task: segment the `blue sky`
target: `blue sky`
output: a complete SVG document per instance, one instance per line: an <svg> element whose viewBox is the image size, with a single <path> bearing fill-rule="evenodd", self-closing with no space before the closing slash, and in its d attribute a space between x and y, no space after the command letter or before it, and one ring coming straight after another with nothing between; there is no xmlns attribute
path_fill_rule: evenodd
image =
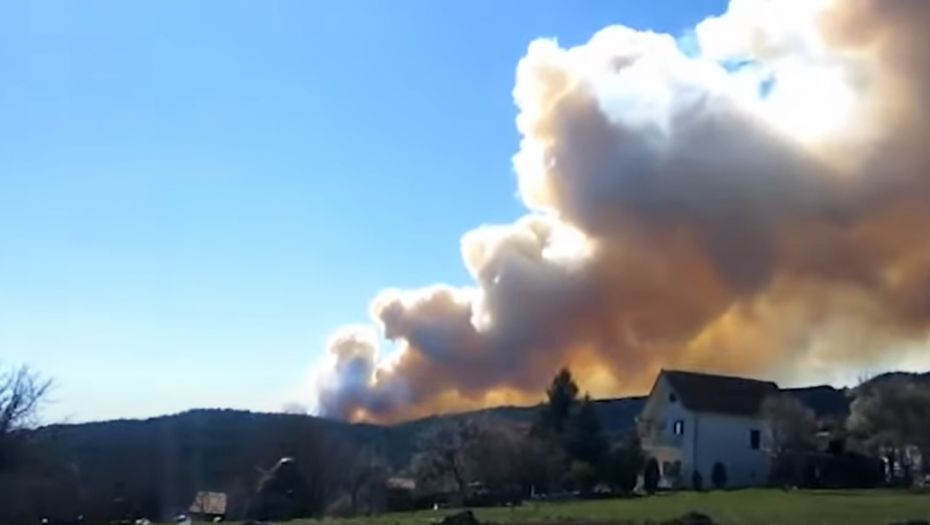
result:
<svg viewBox="0 0 930 525"><path fill-rule="evenodd" d="M678 34L706 16L724 10L724 0L607 1L563 0L316 0L312 1L164 0L11 1L0 3L0 360L9 364L26 362L57 381L48 418L74 420L148 416L196 407L272 408L303 382L335 326L364 320L371 295L384 286L416 287L436 282L467 283L458 248L460 234L482 223L511 221L522 213L509 161L518 144L511 96L515 67L532 38L555 37L564 45L580 44L605 25L620 24Z"/></svg>

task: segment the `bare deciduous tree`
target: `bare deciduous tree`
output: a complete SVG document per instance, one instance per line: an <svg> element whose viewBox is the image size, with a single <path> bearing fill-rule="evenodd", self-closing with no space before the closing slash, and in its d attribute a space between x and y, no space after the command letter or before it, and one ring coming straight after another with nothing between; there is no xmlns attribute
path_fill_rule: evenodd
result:
<svg viewBox="0 0 930 525"><path fill-rule="evenodd" d="M911 465L910 450L917 449L922 457L930 457L930 385L905 378L896 378L879 382L861 385L851 406L847 426L850 433L888 461L893 475L909 477ZM922 467L927 469L926 461Z"/></svg>
<svg viewBox="0 0 930 525"><path fill-rule="evenodd" d="M817 428L817 423L815 414L795 397L788 395L776 395L764 400L761 408L763 417L770 442L769 445L771 454L777 458L789 453L804 452L814 447Z"/></svg>
<svg viewBox="0 0 930 525"><path fill-rule="evenodd" d="M450 488L460 495L464 496L469 482L467 471L468 453L478 436L477 426L470 419L439 423L429 428L420 435L418 441L418 452L413 460L413 469L422 483L443 491Z"/></svg>
<svg viewBox="0 0 930 525"><path fill-rule="evenodd" d="M814 449L816 445L817 420L814 413L793 396L783 394L770 397L764 400L761 409L769 440L768 447L772 460L772 479L787 485L796 485L803 482L804 454Z"/></svg>
<svg viewBox="0 0 930 525"><path fill-rule="evenodd" d="M0 369L0 472L12 467L12 462L17 456L17 449L22 433L38 424L39 413L52 387L52 382L37 373L26 365L5 370Z"/></svg>
<svg viewBox="0 0 930 525"><path fill-rule="evenodd" d="M0 371L0 436L29 428L38 422L38 414L42 404L46 401L52 385L49 379L44 378L27 366L24 365L7 371Z"/></svg>
<svg viewBox="0 0 930 525"><path fill-rule="evenodd" d="M491 491L500 492L510 490L522 483L524 475L522 462L526 459L520 453L526 449L528 429L521 429L510 423L483 418L472 421L476 428L475 439L467 451L467 465L470 478Z"/></svg>
<svg viewBox="0 0 930 525"><path fill-rule="evenodd" d="M531 486L545 483L549 458L545 451L533 446L529 429L507 422L485 417L472 417L466 419L442 423L427 430L421 437L418 453L414 459L413 470L421 484L442 492L454 492L460 497L467 497L474 487L496 495L514 494L523 489L528 490Z"/></svg>
<svg viewBox="0 0 930 525"><path fill-rule="evenodd" d="M349 465L346 474L345 484L349 498L352 514L357 515L363 512L369 514L376 511L391 469L386 461L371 448L365 447L359 451ZM363 510L363 500L367 504Z"/></svg>
<svg viewBox="0 0 930 525"><path fill-rule="evenodd" d="M47 496L49 484L45 478L48 456L43 449L31 446L29 430L37 424L40 409L51 388L51 382L41 377L26 366L8 368L0 365L0 501L5 502L0 507L0 522L15 522L33 514L41 498Z"/></svg>
<svg viewBox="0 0 930 525"><path fill-rule="evenodd" d="M901 446L906 445L922 445L930 432L930 386L915 381L895 379L865 388L857 395L850 408L850 414L847 424L849 429L858 435L869 438L878 444Z"/></svg>

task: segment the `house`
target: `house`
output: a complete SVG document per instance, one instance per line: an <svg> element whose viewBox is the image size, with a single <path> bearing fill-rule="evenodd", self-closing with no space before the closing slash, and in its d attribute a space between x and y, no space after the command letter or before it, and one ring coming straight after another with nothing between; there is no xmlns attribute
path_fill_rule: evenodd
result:
<svg viewBox="0 0 930 525"><path fill-rule="evenodd" d="M200 491L195 496L188 510L191 517L200 521L214 521L225 517L227 512L227 494L222 492L216 492Z"/></svg>
<svg viewBox="0 0 930 525"><path fill-rule="evenodd" d="M660 486L668 488L692 488L693 473L700 473L704 487L711 487L713 466L718 462L726 468L727 487L745 487L766 484L770 468L770 457L760 412L763 399L780 392L776 383L735 377L664 369L658 376L643 408L639 421L644 451L659 462L661 476Z"/></svg>
<svg viewBox="0 0 930 525"><path fill-rule="evenodd" d="M412 478L400 477L389 477L385 482L386 488L392 490L403 490L412 492L416 490L416 480Z"/></svg>

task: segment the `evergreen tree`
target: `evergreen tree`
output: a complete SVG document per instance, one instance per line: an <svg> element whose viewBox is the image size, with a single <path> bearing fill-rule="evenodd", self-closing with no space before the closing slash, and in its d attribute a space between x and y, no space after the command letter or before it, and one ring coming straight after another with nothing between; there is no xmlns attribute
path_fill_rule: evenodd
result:
<svg viewBox="0 0 930 525"><path fill-rule="evenodd" d="M578 401L579 389L571 373L567 368L563 368L556 375L547 391L547 401L542 407L533 431L539 436L549 438L559 437L563 435Z"/></svg>
<svg viewBox="0 0 930 525"><path fill-rule="evenodd" d="M565 430L563 441L566 452L572 459L592 465L600 465L607 451L607 442L604 436L602 426L597 414L594 402L586 395L582 401L577 403L573 410Z"/></svg>
<svg viewBox="0 0 930 525"><path fill-rule="evenodd" d="M607 457L608 446L595 405L589 396L579 399L579 388L568 369L562 369L556 375L547 391L547 402L541 407L533 430L535 435L547 443L561 457L559 470L563 473L559 477L573 485L584 485L588 482L592 483L607 474L604 470ZM589 470L594 473L590 476L586 475Z"/></svg>

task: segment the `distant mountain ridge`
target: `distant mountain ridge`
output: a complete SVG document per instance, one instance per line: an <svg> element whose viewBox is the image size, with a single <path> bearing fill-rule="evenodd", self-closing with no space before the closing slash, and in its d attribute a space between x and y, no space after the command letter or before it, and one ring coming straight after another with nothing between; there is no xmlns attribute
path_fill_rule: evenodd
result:
<svg viewBox="0 0 930 525"><path fill-rule="evenodd" d="M246 475L262 465L269 466L280 457L293 455L322 432L336 443L355 447L363 445L375 446L398 469L408 464L415 451L418 434L433 423L480 415L516 422L530 423L534 418L538 406L521 407L505 406L458 414L439 415L390 426L355 424L303 415L212 409L201 409L141 420L118 420L88 423L52 425L38 430L37 434L55 444L57 454L90 490L108 491L108 487L138 487L132 490L143 490L139 483L158 483L147 488L165 501L179 501L199 490L223 491L234 485L240 487L255 482ZM645 401L645 396L596 400L596 411L609 438L616 439L632 429ZM822 417L846 417L850 403L849 390L824 385L782 390L801 401ZM321 455L308 457L307 462L324 462L340 452L335 449L314 452ZM871 383L904 375L894 373L872 378ZM930 373L907 376L930 381ZM135 470L147 473L141 481Z"/></svg>
<svg viewBox="0 0 930 525"><path fill-rule="evenodd" d="M631 430L648 396L631 396L631 397L594 400L596 409L605 432L610 437L616 438ZM832 416L844 417L848 414L850 401L846 389L840 389L827 385L782 389L784 393L794 396L816 413L819 417ZM445 420L471 417L477 415L492 417L515 422L531 422L539 405L535 406L508 406L488 408L475 411L444 415L438 415L403 423L389 427L408 431L426 427L431 423ZM930 381L930 372L924 375Z"/></svg>
<svg viewBox="0 0 930 525"><path fill-rule="evenodd" d="M379 425L364 423L351 423L312 416L288 414L254 412L231 409L194 409L175 414L143 419L122 419L72 424L56 424L45 428L64 428L83 429L94 434L107 427L143 426L170 418L185 418L198 413L222 413L248 420L255 424L282 418L309 417L319 420L321 424L339 433L356 433L364 437L397 433L416 433L434 423L446 420L453 420L481 415L516 422L531 422L539 405L525 406L506 406L490 407L473 411L434 415L392 425ZM820 416L845 416L849 409L849 389L823 385L783 388L782 392L794 396ZM631 396L619 398L598 399L594 401L604 429L609 434L619 434L631 429L645 401L647 396ZM930 371L924 373L888 372L869 379L867 384L901 378L908 378L930 382Z"/></svg>

